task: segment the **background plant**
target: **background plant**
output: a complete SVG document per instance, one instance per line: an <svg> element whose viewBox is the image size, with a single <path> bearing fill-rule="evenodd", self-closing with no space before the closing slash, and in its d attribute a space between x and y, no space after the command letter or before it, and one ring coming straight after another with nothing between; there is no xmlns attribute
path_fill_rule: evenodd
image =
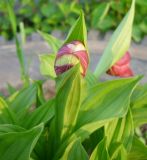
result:
<svg viewBox="0 0 147 160"><path fill-rule="evenodd" d="M47 54L40 56L42 74L52 78L56 83L56 95L51 99L45 99L42 90L42 85L45 79L43 80L33 81L28 86L24 86L20 91L15 91L8 97L0 98L0 160L13 160L17 159L22 160L37 160L42 159L46 160L51 159L69 160L73 159L94 160L101 159L110 160L117 159L144 160L147 156L147 146L139 140L135 133L135 128L146 122L147 122L147 118L146 116L147 108L146 107L147 103L146 99L147 93L146 83L145 85L137 84L143 76L138 76L122 79L118 79L102 82L99 80L101 75L107 71L116 61L122 57L124 53L128 50L131 38L132 28L134 16L135 4L133 0L130 10L114 33L104 52L104 53L93 75L89 69L85 78L80 75L79 63L66 72L57 77L55 74L54 67L54 63L56 55L56 51L64 44L68 43L76 39L82 42L88 50L86 28L83 11L72 27L67 37L64 42L56 39L56 38L42 32L39 33L46 39L53 49L53 54ZM125 40L124 47L121 46Z"/></svg>
<svg viewBox="0 0 147 160"><path fill-rule="evenodd" d="M94 0L90 1L86 0L82 1L82 0L78 1L76 0L72 1L65 0L61 1L43 0L34 1L28 0L11 0L15 13L17 17L17 31L19 31L19 23L24 21L25 26L25 30L27 35L37 31L37 29L50 33L52 30L56 29L61 30L66 33L75 20L79 13L79 9L83 9L85 13L88 30L93 29L99 30L104 33L110 30L114 30L118 25L130 7L131 3L131 0L109 0L111 1L103 0ZM133 29L133 38L136 42L140 42L143 37L147 34L147 14L146 16L147 8L147 4L146 0L136 0L136 11ZM13 37L12 30L8 17L8 14L6 9L6 1L0 1L0 34L9 39Z"/></svg>

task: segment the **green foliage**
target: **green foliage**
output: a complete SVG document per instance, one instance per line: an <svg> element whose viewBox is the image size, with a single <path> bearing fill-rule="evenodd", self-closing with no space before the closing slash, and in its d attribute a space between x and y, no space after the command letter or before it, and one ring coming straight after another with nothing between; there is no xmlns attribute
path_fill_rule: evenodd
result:
<svg viewBox="0 0 147 160"><path fill-rule="evenodd" d="M0 97L0 124L7 124L5 123L10 124L11 124L15 123L15 119L13 115L13 111L12 113L11 108L9 108L5 101Z"/></svg>
<svg viewBox="0 0 147 160"><path fill-rule="evenodd" d="M56 138L59 138L59 142L72 132L73 128L75 125L77 118L78 113L80 108L81 98L81 81L79 69L79 64L78 66L72 69L71 68L70 75L68 72L63 75L59 76L57 79L57 91L56 100L55 117L56 129L55 133L57 134ZM63 107L61 107L59 102L62 102ZM63 83L63 80L66 80L66 83Z"/></svg>
<svg viewBox="0 0 147 160"><path fill-rule="evenodd" d="M104 138L97 146L93 152L90 158L90 160L101 160L106 159L104 160L109 160L109 156L108 151L106 145L106 138Z"/></svg>
<svg viewBox="0 0 147 160"><path fill-rule="evenodd" d="M81 144L80 140L75 139L75 141L74 141L68 145L63 156L59 159L62 160L72 160L79 159L88 160L88 155L85 150Z"/></svg>
<svg viewBox="0 0 147 160"><path fill-rule="evenodd" d="M36 84L33 84L29 86L30 87L25 88L18 92L15 92L9 99L9 104L14 112L19 113L24 110L25 110L30 107L33 103L35 103L37 91L37 87Z"/></svg>
<svg viewBox="0 0 147 160"><path fill-rule="evenodd" d="M141 160L146 160L147 154L147 146L144 145L138 138L134 136L131 150L129 154L128 155L128 160L134 160L132 159Z"/></svg>
<svg viewBox="0 0 147 160"><path fill-rule="evenodd" d="M123 0L119 1L113 0L109 1L105 1L99 0L97 3L97 0L89 1L81 1L83 0L77 1L75 0L71 2L67 1L62 1L62 2L58 0L54 1L50 0L49 1L45 0L32 1L28 0L11 0L11 3L14 8L16 8L15 13L18 18L17 20L17 30L20 31L19 25L21 21L25 23L25 31L27 35L32 33L39 29L45 32L51 33L52 30L57 29L62 30L67 33L67 31L74 22L76 17L79 13L79 9L83 9L86 15L86 21L88 25L88 30L92 28L99 30L102 32L106 32L109 30L114 30L118 25L128 10L131 4L131 0ZM140 42L147 33L147 16L146 18L147 7L146 0L136 0L136 11L132 37L136 42ZM0 18L0 34L8 39L12 38L12 28L10 27L10 23L7 14L7 10L5 10L6 6L6 2L1 0L0 7L0 14L2 15ZM11 15L12 19L14 19L13 13ZM13 28L16 26L13 21Z"/></svg>
<svg viewBox="0 0 147 160"><path fill-rule="evenodd" d="M98 28L104 31L108 28L106 27L109 27L109 24L111 28L111 20L109 23L108 19L106 20L105 18L107 15L110 8L110 3L107 3L105 2L100 4L93 10L92 15L92 25L93 27L98 26Z"/></svg>
<svg viewBox="0 0 147 160"><path fill-rule="evenodd" d="M18 129L14 131L7 131L6 133L0 134L0 156L1 160L5 160L5 159L9 160L16 159L23 160L30 159L30 155L41 133L43 128L43 125L40 125L26 131L18 131ZM25 140L24 142L24 138L25 136ZM1 130L1 126L0 128Z"/></svg>
<svg viewBox="0 0 147 160"><path fill-rule="evenodd" d="M40 0L36 1L24 0L18 0L20 1L14 0L8 0L12 3L11 4L15 10L15 14L18 18L17 21L17 28L18 32L20 30L18 27L21 21L25 23L25 31L27 35L37 30L41 30L45 32L49 32L49 33L54 29L60 29L66 32L73 23L76 18L77 15L79 15L79 9L82 7L74 1L69 3L67 2L61 2L57 0L55 1L49 0ZM1 1L0 6L0 14L2 15L0 18L0 34L7 38L8 39L12 38L13 34L11 33L12 29L10 26L10 22L8 18L8 14L6 9L6 1ZM12 17L14 17L13 15L12 13Z"/></svg>
<svg viewBox="0 0 147 160"><path fill-rule="evenodd" d="M8 97L0 98L0 159L3 160L61 160L75 160L79 159L84 160L145 160L147 156L147 146L143 144L135 134L135 127L147 122L146 116L147 108L147 102L146 98L147 94L147 86L138 84L142 76L137 76L133 77L102 82L98 81L100 77L107 69L103 62L100 66L100 70L96 76L89 69L85 78L80 73L80 65L78 64L62 74L58 76L55 75L54 68L54 63L56 54L45 55L47 54L40 56L42 74L52 77L55 82L55 89L56 93L52 99L45 99L42 89L44 81L33 81L19 90L15 90L11 85L7 85L11 95ZM130 10L114 34L108 46L110 50L114 50L114 55L109 52L103 52L109 60L110 58L112 64L116 61L123 55L130 43L131 31L134 14L134 0ZM81 14L71 29L64 43L67 43L74 40L80 40L87 46L87 35L85 22L83 13L81 11ZM47 34L40 32L40 33L50 45L55 53L57 52L62 43L61 41ZM128 39L122 49L122 44L123 43L116 43L119 39L124 40L123 34ZM59 2L59 7L65 16L67 16L64 10L70 6L64 6ZM42 11L44 15L52 14L53 11L48 11L45 5ZM103 16L98 18L102 20L104 18L108 9L105 5L100 8L105 8ZM115 54L117 48L121 48L119 55ZM126 34L127 30L129 30L129 34Z"/></svg>

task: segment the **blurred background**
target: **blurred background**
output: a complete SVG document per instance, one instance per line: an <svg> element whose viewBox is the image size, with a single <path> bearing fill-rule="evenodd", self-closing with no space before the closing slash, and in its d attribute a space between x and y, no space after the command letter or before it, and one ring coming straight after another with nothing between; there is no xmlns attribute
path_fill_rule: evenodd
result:
<svg viewBox="0 0 147 160"><path fill-rule="evenodd" d="M30 35L38 30L50 33L55 30L59 30L63 33L67 32L79 14L79 9L83 9L85 13L86 22L88 31L92 29L99 31L103 36L107 32L115 29L118 25L128 10L131 4L131 0L71 0L14 0L10 0L12 6L13 6L15 14L17 18L17 22L18 26L22 21L24 23L26 35ZM147 0L136 0L136 11L134 24L133 29L133 40L136 42L141 42L143 38L147 35ZM13 38L13 34L12 29L6 8L6 0L0 0L0 36L4 37L5 39L9 40ZM19 33L19 26L17 30Z"/></svg>

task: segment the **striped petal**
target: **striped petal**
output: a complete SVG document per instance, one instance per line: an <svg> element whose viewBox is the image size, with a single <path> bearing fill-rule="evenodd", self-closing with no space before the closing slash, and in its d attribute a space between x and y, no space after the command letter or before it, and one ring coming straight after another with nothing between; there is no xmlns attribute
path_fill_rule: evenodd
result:
<svg viewBox="0 0 147 160"><path fill-rule="evenodd" d="M78 63L80 63L81 64L80 69L82 75L85 76L86 72L88 67L89 61L88 55L84 45L79 41L73 41L70 43L66 44L60 48L57 54L55 62L55 71L57 75L61 74L69 69Z"/></svg>

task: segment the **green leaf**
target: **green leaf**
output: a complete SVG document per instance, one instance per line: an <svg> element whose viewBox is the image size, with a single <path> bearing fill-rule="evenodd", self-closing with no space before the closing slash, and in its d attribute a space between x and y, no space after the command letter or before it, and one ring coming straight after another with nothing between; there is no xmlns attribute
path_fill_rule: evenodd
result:
<svg viewBox="0 0 147 160"><path fill-rule="evenodd" d="M56 55L54 54L43 54L45 55L41 55L39 56L40 62L40 68L41 74L47 76L51 76L53 78L57 77L56 76L55 70L54 67Z"/></svg>
<svg viewBox="0 0 147 160"><path fill-rule="evenodd" d="M110 159L112 160L117 158L120 152L122 144L118 142L115 142L111 144L111 147L109 147L109 148L108 152L109 150Z"/></svg>
<svg viewBox="0 0 147 160"><path fill-rule="evenodd" d="M144 36L142 31L139 25L134 25L133 28L133 35L132 36L134 41L136 42L140 42L142 40L143 36Z"/></svg>
<svg viewBox="0 0 147 160"><path fill-rule="evenodd" d="M57 4L59 9L61 12L60 14L63 14L65 18L66 17L67 17L71 11L70 12L70 7L71 5L65 2L60 2Z"/></svg>
<svg viewBox="0 0 147 160"><path fill-rule="evenodd" d="M108 151L106 145L106 138L104 138L96 147L92 153L91 157L90 155L90 160L109 160L110 159L109 156Z"/></svg>
<svg viewBox="0 0 147 160"><path fill-rule="evenodd" d="M105 131L107 138L107 144L111 150L112 147L112 144L117 142L122 143L126 150L129 151L130 151L132 144L133 137L134 135L134 131L133 120L130 110L129 110L126 116L122 118L119 119L115 119L110 122L105 126L105 129L106 133Z"/></svg>
<svg viewBox="0 0 147 160"><path fill-rule="evenodd" d="M55 101L56 100L52 99L48 101L41 106L36 109L35 110L31 112L27 112L27 114L22 118L21 122L21 126L25 127L26 128L30 128L34 126L39 125L41 123L45 123L52 119L55 114L55 108L54 110L55 105Z"/></svg>
<svg viewBox="0 0 147 160"><path fill-rule="evenodd" d="M88 156L80 141L81 140L77 140L77 139L75 140L67 146L67 147L64 154L63 155L60 159L61 160L76 160L80 159L81 160L88 160Z"/></svg>
<svg viewBox="0 0 147 160"><path fill-rule="evenodd" d="M56 12L57 8L55 4L54 6L54 3L49 3L49 2L46 4L44 4L40 6L42 8L40 9L42 14L43 14L43 16L49 17L53 16Z"/></svg>
<svg viewBox="0 0 147 160"><path fill-rule="evenodd" d="M75 128L73 133L68 140L67 140L59 147L56 158L55 160L59 157L69 143L75 138L80 137L82 142L83 141L90 136L89 135L99 128L107 124L112 120L118 118L120 118L126 115L130 102L130 97L135 87L137 82L139 81L141 77L132 77L134 78L129 78L110 81L104 82L97 85L89 89L89 94L85 100L82 104L82 105L79 112L78 117Z"/></svg>
<svg viewBox="0 0 147 160"><path fill-rule="evenodd" d="M145 34L147 34L147 20L145 22L144 20L141 24L140 22L140 26L139 24L141 31Z"/></svg>
<svg viewBox="0 0 147 160"><path fill-rule="evenodd" d="M131 1L127 2L129 1L111 1L111 7L113 10L113 11L117 12L115 14L124 14L126 11L126 6L129 2ZM114 15L116 16L118 15ZM126 4L126 3L127 3L127 4Z"/></svg>
<svg viewBox="0 0 147 160"><path fill-rule="evenodd" d="M139 108L133 108L132 111L133 116L134 126L137 127L146 123L147 123L147 104L146 106Z"/></svg>
<svg viewBox="0 0 147 160"><path fill-rule="evenodd" d="M11 110L11 108L9 108L5 101L0 97L0 124L15 124L16 122L15 115Z"/></svg>
<svg viewBox="0 0 147 160"><path fill-rule="evenodd" d="M25 131L25 129L19 126L14 125L10 124L1 124L0 127L0 135L3 134L11 132L20 132Z"/></svg>
<svg viewBox="0 0 147 160"><path fill-rule="evenodd" d="M12 29L15 39L16 49L16 53L19 61L21 73L21 77L24 82L25 85L28 85L29 83L29 77L27 68L26 61L22 47L21 43L18 38L17 35L17 26L16 17L14 13L14 9L12 7L10 2L12 1L8 0L6 1L6 5L8 14L8 16Z"/></svg>
<svg viewBox="0 0 147 160"><path fill-rule="evenodd" d="M147 1L145 0L136 0L136 4L137 4L144 7L145 6L147 6Z"/></svg>
<svg viewBox="0 0 147 160"><path fill-rule="evenodd" d="M37 87L38 91L37 89L36 103L36 108L40 106L41 105L46 102L44 93L43 86L44 80L38 80L33 82L37 85Z"/></svg>
<svg viewBox="0 0 147 160"><path fill-rule="evenodd" d="M48 158L53 156L48 156L49 150L50 152L50 147L53 147L51 146L47 143L51 141L50 137L48 137L49 133L48 134L49 128L47 127L45 127L39 139L36 144L34 149L33 150L33 151L31 155L32 158L34 158L34 160L43 160L50 159Z"/></svg>
<svg viewBox="0 0 147 160"><path fill-rule="evenodd" d="M84 14L81 10L81 13L79 17L75 23L72 27L64 43L65 44L75 40L78 40L82 42L85 46L87 50L88 53L87 40L87 32L84 16Z"/></svg>
<svg viewBox="0 0 147 160"><path fill-rule="evenodd" d="M133 117L135 127L136 127L143 124L147 122L147 115L146 117L147 111L147 84L143 84L145 85L141 85L137 86L133 93L131 97L131 106Z"/></svg>
<svg viewBox="0 0 147 160"><path fill-rule="evenodd" d="M122 57L129 48L131 39L132 32L132 28L134 16L135 4L135 0L133 0L131 8L128 13L124 18L116 30L111 38L109 43L107 47L105 49L101 59L96 68L94 74L99 78L101 74L105 73L110 67Z"/></svg>
<svg viewBox="0 0 147 160"><path fill-rule="evenodd" d="M92 25L93 27L97 27L97 24L101 22L102 20L103 22L103 20L107 14L109 10L110 6L110 3L109 3L103 2L105 3L102 3L96 6L96 7L92 13Z"/></svg>
<svg viewBox="0 0 147 160"><path fill-rule="evenodd" d="M129 105L130 101L130 97L134 88L135 87L137 82L139 81L141 77L132 77L134 78L129 78L104 82L95 86L90 89L89 88L89 93L87 98L86 99L83 103L79 114L76 128L83 127L83 125L89 125L98 121L111 119L114 118L118 118L124 116L127 112Z"/></svg>
<svg viewBox="0 0 147 160"><path fill-rule="evenodd" d="M98 23L97 27L100 31L105 32L108 30L110 30L113 26L114 28L115 23L113 19L110 15L106 15L108 16L104 18L106 19L104 19Z"/></svg>
<svg viewBox="0 0 147 160"><path fill-rule="evenodd" d="M83 143L82 143L85 149L88 153L92 153L100 141L105 137L104 128L105 127L102 127L96 130L91 134L90 134L88 138L83 141Z"/></svg>
<svg viewBox="0 0 147 160"><path fill-rule="evenodd" d="M26 35L24 25L23 21L22 23L21 21L19 25L21 38L22 45L25 45L26 41Z"/></svg>
<svg viewBox="0 0 147 160"><path fill-rule="evenodd" d="M12 26L13 33L16 34L17 25L16 22L16 18L12 8L12 6L10 2L12 2L10 0L6 0L7 2L7 10L10 17L9 18L10 21Z"/></svg>
<svg viewBox="0 0 147 160"><path fill-rule="evenodd" d="M134 136L133 142L131 150L128 154L128 160L146 160L147 158L147 146L144 145L138 138Z"/></svg>
<svg viewBox="0 0 147 160"><path fill-rule="evenodd" d="M21 132L11 132L3 134L0 134L0 156L1 160L15 160L17 159L22 160L26 160L30 159L30 156L33 149L43 129L43 125L42 124L40 125L35 127L29 130Z"/></svg>
<svg viewBox="0 0 147 160"><path fill-rule="evenodd" d="M44 39L51 47L54 53L57 53L62 44L62 41L56 38L49 34L39 31L38 32Z"/></svg>
<svg viewBox="0 0 147 160"><path fill-rule="evenodd" d="M17 93L10 97L8 101L9 101L9 104L12 109L15 113L18 113L26 109L27 109L35 102L37 93L37 89L36 84L33 84L21 90Z"/></svg>
<svg viewBox="0 0 147 160"><path fill-rule="evenodd" d="M127 157L127 152L122 144L117 157L116 160L128 160Z"/></svg>
<svg viewBox="0 0 147 160"><path fill-rule="evenodd" d="M134 108L140 108L145 106L146 104L147 106L147 84L143 84L145 85L140 85L136 87L131 97L131 107Z"/></svg>
<svg viewBox="0 0 147 160"><path fill-rule="evenodd" d="M75 125L77 117L79 110L81 99L81 77L80 72L79 65L78 65L74 67L60 76L57 77L57 91L56 100L55 117L55 121L57 137L59 138L59 141L67 136L66 135L66 134L70 134L72 130ZM64 78L65 77L67 78Z"/></svg>
<svg viewBox="0 0 147 160"><path fill-rule="evenodd" d="M90 88L98 83L98 81L94 74L89 70L88 70L86 74L85 79L89 88Z"/></svg>

